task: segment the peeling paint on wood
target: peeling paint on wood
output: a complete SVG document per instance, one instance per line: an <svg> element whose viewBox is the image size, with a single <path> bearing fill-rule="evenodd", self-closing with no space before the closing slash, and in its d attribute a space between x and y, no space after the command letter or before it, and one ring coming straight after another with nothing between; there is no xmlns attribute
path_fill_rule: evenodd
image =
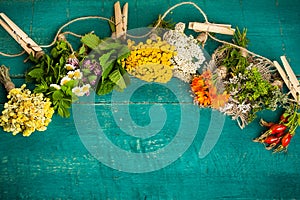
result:
<svg viewBox="0 0 300 200"><path fill-rule="evenodd" d="M106 166L93 157L81 141L76 129L73 115L67 120L54 115L53 121L46 132L37 132L27 139L19 135L13 136L0 130L0 199L226 199L300 199L300 135L296 134L290 145L289 153L274 155L251 141L262 129L258 125L257 120L241 131L235 122L226 117L225 124L217 144L205 158L199 159L198 153L208 129L212 114L211 109L201 109L198 132L192 144L180 158L170 165L160 170L147 173L135 174L118 171ZM271 1L267 0L253 1L231 0L226 1L216 0L212 1L194 1L205 10L212 23L229 23L234 26L247 27L250 41L250 49L271 59L279 60L279 56L286 54L296 74L300 74L300 58L299 54L300 34L299 13L300 3L292 0L281 0ZM169 123L178 121L178 107L182 104L192 105L187 85L176 80L172 80L171 84L178 86L180 102L165 88L153 85L146 86L135 93L129 106L132 111L131 116L139 126L150 123L148 113L151 105L161 104L167 109L169 120L168 129L162 132L160 137L143 141L135 138L128 139L129 136L121 132L112 115L110 95L97 97L94 102L99 121L103 122L108 135L116 144L134 152L152 151L168 144L173 139L172 130L178 128L175 124ZM47 44L51 42L58 28L66 22L79 16L98 15L109 17L113 14L113 0L90 1L76 0L56 0L52 1L40 0L1 0L0 5L0 12L4 12L35 41L40 44ZM129 19L128 29L146 26L173 4L181 1L159 0L129 0ZM102 37L109 35L107 22L92 20L71 25L65 29L81 34L94 30ZM17 76L24 73L31 64L22 62L28 56L24 55L18 58L8 58L0 57L0 64L10 66L12 75ZM201 21L202 17L190 6L184 6L173 11L169 17L177 21ZM0 28L0 52L17 53L22 50L7 33ZM6 99L4 88L0 87L1 110ZM273 113L269 111L263 111L260 115L270 118ZM13 80L18 87L25 80L18 78ZM85 119L87 128L90 124L89 119ZM76 39L70 36L70 40L76 44ZM120 106L118 112L125 112ZM213 48L214 43L206 48ZM139 84L134 79L132 84Z"/></svg>

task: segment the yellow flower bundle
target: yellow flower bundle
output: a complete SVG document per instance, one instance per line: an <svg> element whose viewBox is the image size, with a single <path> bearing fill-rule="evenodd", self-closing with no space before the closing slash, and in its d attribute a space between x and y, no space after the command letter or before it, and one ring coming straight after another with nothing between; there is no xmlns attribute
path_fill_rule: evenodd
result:
<svg viewBox="0 0 300 200"><path fill-rule="evenodd" d="M165 83L169 81L172 77L173 66L170 60L172 57L176 55L175 47L169 44L165 41L161 41L161 37L157 37L156 40L147 39L145 43L141 42L135 46L135 41L129 40L127 41L128 47L131 51L131 54L123 62L123 66L128 72L130 74L145 81L152 82L152 81L156 82Z"/></svg>
<svg viewBox="0 0 300 200"><path fill-rule="evenodd" d="M2 126L4 131L8 132L12 132L13 135L15 135L22 132L23 136L29 136L35 131L45 131L50 122L52 117L54 113L54 109L51 105L50 99L44 97L43 93L33 94L30 90L25 88L26 86L25 84L18 88L10 88L9 93L7 96L8 100L4 105L4 109L0 118L0 126ZM9 83L13 85L8 76L7 75L7 69L3 66L1 66L1 83L5 84Z"/></svg>
<svg viewBox="0 0 300 200"><path fill-rule="evenodd" d="M8 132L12 132L13 136L21 132L23 133L23 136L29 136L35 131L46 131L47 127L51 120L54 110L51 106L51 102L48 98L44 98L43 94L37 94L31 93L29 89L25 89L26 85L24 84L19 88L15 88L11 90L7 96L8 102L4 104L4 109L0 118L0 126L2 126L4 131Z"/></svg>

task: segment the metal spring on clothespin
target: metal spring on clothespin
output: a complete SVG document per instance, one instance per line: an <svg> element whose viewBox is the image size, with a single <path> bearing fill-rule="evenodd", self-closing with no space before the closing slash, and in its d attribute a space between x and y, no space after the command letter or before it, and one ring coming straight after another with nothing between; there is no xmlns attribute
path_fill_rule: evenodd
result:
<svg viewBox="0 0 300 200"><path fill-rule="evenodd" d="M38 45L24 32L11 20L3 13L0 13L0 24L21 46L28 54L32 54L33 56L37 58L41 57L44 53L41 47Z"/></svg>

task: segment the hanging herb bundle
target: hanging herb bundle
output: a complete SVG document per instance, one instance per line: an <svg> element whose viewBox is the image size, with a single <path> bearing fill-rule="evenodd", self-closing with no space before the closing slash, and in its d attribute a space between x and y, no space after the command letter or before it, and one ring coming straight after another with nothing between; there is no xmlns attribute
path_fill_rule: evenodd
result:
<svg viewBox="0 0 300 200"><path fill-rule="evenodd" d="M213 61L212 63L217 66L217 73L223 74L222 81L225 85L225 89L230 95L229 101L221 111L229 115L234 119L238 121L239 126L243 128L254 119L256 118L256 113L264 109L268 109L275 110L280 105L282 105L287 102L287 96L281 92L281 87L280 80L274 72L274 68L273 64L265 60L249 55L244 51L228 45L223 45L215 51L212 57ZM241 32L238 28L233 40L236 45L246 48L249 40L246 37L246 29Z"/></svg>
<svg viewBox="0 0 300 200"><path fill-rule="evenodd" d="M29 69L26 75L27 81L32 81L36 83L36 87L33 92L45 94L51 101L60 116L69 118L71 103L79 99L77 98L84 95L89 95L91 89L95 90L98 95L108 94L114 89L121 91L129 84L129 79L126 74L125 70L122 66L122 62L130 53L129 49L119 41L110 39L102 40L94 34L90 33L82 37L81 41L83 44L78 52L74 51L69 43L65 40L60 40L56 42L56 46L51 50L50 55L45 54L44 56L38 59L31 56L31 59L36 65Z"/></svg>
<svg viewBox="0 0 300 200"><path fill-rule="evenodd" d="M129 57L124 60L122 64L128 72L130 74L142 80L149 82L154 82L165 83L169 81L172 77L172 72L173 66L170 59L177 54L175 50L175 47L169 44L165 41L161 41L161 37L157 36L154 40L148 38L145 43L141 42L136 45L135 41L129 40L127 41L128 47L131 51Z"/></svg>
<svg viewBox="0 0 300 200"><path fill-rule="evenodd" d="M35 131L45 131L51 120L54 110L51 106L50 99L43 97L45 96L41 93L32 94L30 90L25 88L26 86L25 84L20 87L22 88L17 88L16 89L9 76L8 69L3 64L0 68L0 81L5 87L8 92L7 96L8 100L4 105L4 109L0 118L0 126L2 126L4 131L10 132L14 135L21 133L25 136L29 136Z"/></svg>
<svg viewBox="0 0 300 200"><path fill-rule="evenodd" d="M110 39L100 40L96 35L92 34L86 34L80 41L89 48L89 53L83 60L81 69L83 73L84 81L90 83L98 95L104 95L110 93L114 89L118 91L123 91L127 86L130 82L129 78L125 70L122 65L122 61L130 55L130 51L126 45L122 44L121 40L117 39Z"/></svg>
<svg viewBox="0 0 300 200"><path fill-rule="evenodd" d="M188 36L184 33L185 29L185 24L180 22L181 23L177 23L174 30L170 30L165 33L163 39L171 45L176 47L177 54L171 58L171 62L174 66L173 72L173 76L178 78L185 82L191 83L192 78L203 65L206 59L204 55L203 49L199 46L197 41L192 35Z"/></svg>
<svg viewBox="0 0 300 200"><path fill-rule="evenodd" d="M41 58L37 59L31 56L30 58L32 62L36 64L36 65L29 69L26 74L26 79L28 82L32 82L36 83L36 87L34 90L35 93L42 93L51 100L54 106L54 109L57 110L59 115L63 117L70 117L70 112L69 110L73 101L77 100L77 96L72 93L73 88L78 85L78 78L80 80L81 72L76 71L79 62L77 58L81 56L76 54L72 49L69 43L65 40L59 40L49 54L44 54Z"/></svg>

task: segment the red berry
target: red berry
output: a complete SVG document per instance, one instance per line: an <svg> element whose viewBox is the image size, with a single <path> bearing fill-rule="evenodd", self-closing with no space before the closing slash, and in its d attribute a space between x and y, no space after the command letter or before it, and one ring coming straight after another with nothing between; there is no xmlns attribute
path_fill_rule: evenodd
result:
<svg viewBox="0 0 300 200"><path fill-rule="evenodd" d="M284 123L288 122L289 115L288 115L284 113L284 115L283 113L280 117L280 121Z"/></svg>
<svg viewBox="0 0 300 200"><path fill-rule="evenodd" d="M283 147L287 147L289 144L291 140L292 136L290 133L288 133L282 138L281 143Z"/></svg>
<svg viewBox="0 0 300 200"><path fill-rule="evenodd" d="M276 136L277 137L279 138L285 134L285 132L279 132L281 133L277 133Z"/></svg>
<svg viewBox="0 0 300 200"><path fill-rule="evenodd" d="M286 130L287 126L286 126L282 124L275 124L271 126L270 129L269 128L271 134L274 134L282 132Z"/></svg>
<svg viewBox="0 0 300 200"><path fill-rule="evenodd" d="M274 144L272 143L278 144L280 142L280 138L275 136L271 136L273 135L269 136L263 141L268 144Z"/></svg>

